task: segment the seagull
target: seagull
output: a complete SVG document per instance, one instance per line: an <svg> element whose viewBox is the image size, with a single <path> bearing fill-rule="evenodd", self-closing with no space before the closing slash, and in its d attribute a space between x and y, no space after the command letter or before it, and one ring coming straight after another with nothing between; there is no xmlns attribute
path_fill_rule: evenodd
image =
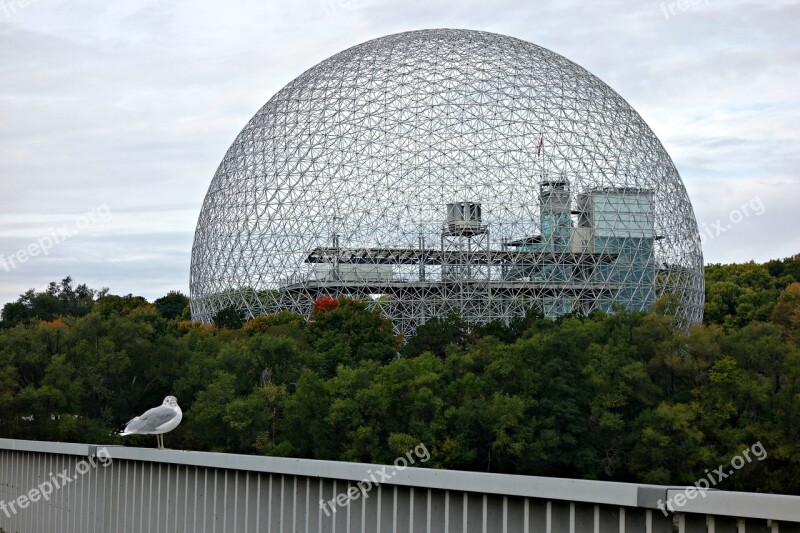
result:
<svg viewBox="0 0 800 533"><path fill-rule="evenodd" d="M123 436L135 434L156 434L158 449L164 449L163 434L176 428L182 420L182 410L178 405L176 397L170 395L165 398L162 405L148 410L143 414L132 419L122 428L112 433Z"/></svg>

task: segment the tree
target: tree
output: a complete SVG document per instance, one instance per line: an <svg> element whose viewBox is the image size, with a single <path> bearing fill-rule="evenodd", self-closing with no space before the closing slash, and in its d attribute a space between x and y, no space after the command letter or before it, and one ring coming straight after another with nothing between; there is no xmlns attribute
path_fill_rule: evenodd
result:
<svg viewBox="0 0 800 533"><path fill-rule="evenodd" d="M95 297L105 296L105 291L95 291L82 284L73 289L71 277L67 276L59 283L52 281L44 292L36 292L33 288L27 291L19 297L17 301L6 304L2 310L0 327L7 328L34 320L50 321L61 316L85 316L93 307Z"/></svg>
<svg viewBox="0 0 800 533"><path fill-rule="evenodd" d="M314 339L313 346L320 356L318 371L327 376L331 376L339 364L351 365L364 360L387 362L396 357L399 341L393 332L391 322L382 316L377 309L368 309L366 302L347 298L335 299L321 299L316 302L308 328L310 338Z"/></svg>
<svg viewBox="0 0 800 533"><path fill-rule="evenodd" d="M186 308L189 304L189 298L187 297L179 291L170 291L167 295L156 300L154 303L161 316L169 320L175 319L181 316Z"/></svg>
<svg viewBox="0 0 800 533"><path fill-rule="evenodd" d="M796 345L800 345L800 283L794 282L784 289L779 296L776 304L772 312L771 321L783 327L785 338L793 341Z"/></svg>
<svg viewBox="0 0 800 533"><path fill-rule="evenodd" d="M247 316L246 312L233 306L229 306L219 310L212 319L214 324L219 328L225 328L233 330L239 329L244 325Z"/></svg>
<svg viewBox="0 0 800 533"><path fill-rule="evenodd" d="M468 338L467 324L463 320L456 312L452 312L445 318L434 317L429 319L418 327L414 334L402 348L403 355L407 357L415 357L427 351L431 352L440 357L444 357L446 348L450 345L464 346Z"/></svg>

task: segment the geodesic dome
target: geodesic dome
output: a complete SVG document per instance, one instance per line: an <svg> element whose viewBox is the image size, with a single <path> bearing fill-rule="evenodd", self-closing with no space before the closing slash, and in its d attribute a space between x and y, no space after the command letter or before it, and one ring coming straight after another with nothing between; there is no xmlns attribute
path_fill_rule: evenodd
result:
<svg viewBox="0 0 800 533"><path fill-rule="evenodd" d="M644 121L621 97L592 74L549 50L507 36L464 30L426 30L387 36L350 48L314 66L283 88L252 118L230 147L211 182L197 225L191 264L191 308L193 318L209 322L218 310L234 305L252 316L286 309L308 315L315 299L326 295L365 298L392 319L398 332L409 334L428 318L458 311L467 322L507 321L534 308L549 316L614 307L647 310L660 295L673 294L679 304L676 313L683 323L699 323L703 307L703 262L697 225L687 193L666 151Z"/></svg>

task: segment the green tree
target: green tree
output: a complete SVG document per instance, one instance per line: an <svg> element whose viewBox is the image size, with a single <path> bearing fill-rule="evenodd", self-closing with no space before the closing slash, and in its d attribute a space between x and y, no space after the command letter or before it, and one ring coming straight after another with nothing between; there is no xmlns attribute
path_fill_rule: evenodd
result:
<svg viewBox="0 0 800 533"><path fill-rule="evenodd" d="M443 358L449 345L464 346L468 339L467 325L458 313L453 312L444 318L436 317L431 318L417 328L414 334L402 348L403 355L407 357L415 357L427 351Z"/></svg>
<svg viewBox="0 0 800 533"><path fill-rule="evenodd" d="M388 362L397 356L398 338L393 334L391 322L383 317L377 309L369 309L366 302L347 298L342 298L333 302L328 302L323 306L315 306L308 328L310 338L314 339L313 346L319 357L316 369L326 376L331 376L339 364L352 365L364 360L383 362Z"/></svg>
<svg viewBox="0 0 800 533"><path fill-rule="evenodd" d="M234 330L239 329L244 325L247 315L244 311L233 306L229 306L219 310L213 317L212 320L215 325L220 328L225 328Z"/></svg>
<svg viewBox="0 0 800 533"><path fill-rule="evenodd" d="M158 311L164 319L172 320L181 317L189 304L189 298L187 297L179 291L169 291L168 294L154 301L154 303Z"/></svg>

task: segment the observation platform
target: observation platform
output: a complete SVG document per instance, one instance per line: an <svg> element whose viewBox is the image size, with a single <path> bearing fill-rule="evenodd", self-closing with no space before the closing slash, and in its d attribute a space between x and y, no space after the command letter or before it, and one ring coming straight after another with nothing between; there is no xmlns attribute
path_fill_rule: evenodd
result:
<svg viewBox="0 0 800 533"><path fill-rule="evenodd" d="M331 263L334 259L341 263L353 264L414 265L420 264L433 265L451 265L463 263L465 257L469 257L469 263L477 265L519 265L543 263L564 264L585 264L612 263L619 254L608 253L566 252L562 253L512 250L454 250L403 248L350 248L318 247L311 251L306 259L306 263Z"/></svg>

